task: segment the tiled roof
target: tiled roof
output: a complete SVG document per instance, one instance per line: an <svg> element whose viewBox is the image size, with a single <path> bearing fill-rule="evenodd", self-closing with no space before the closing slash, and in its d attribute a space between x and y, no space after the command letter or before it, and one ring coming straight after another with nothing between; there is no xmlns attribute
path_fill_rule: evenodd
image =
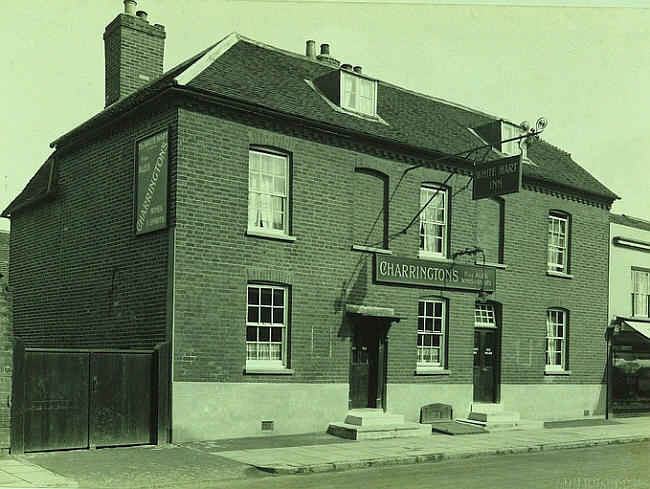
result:
<svg viewBox="0 0 650 489"><path fill-rule="evenodd" d="M36 201L44 196L48 192L48 188L50 184L50 178L54 163L54 159L51 157L45 161L30 180L22 191L9 205L2 213L2 217L7 217L13 212L18 209L26 206Z"/></svg>
<svg viewBox="0 0 650 489"><path fill-rule="evenodd" d="M456 104L406 90L382 81L378 81L377 114L388 124L372 121L334 110L308 82L336 69L330 65L232 34L226 38L182 63L134 93L108 107L92 118L53 142L51 146L59 146L85 131L103 124L119 114L131 109L162 90L178 84L178 80L203 64L207 66L187 81L186 86L202 93L212 94L284 114L383 140L437 153L455 154L480 145L482 141L468 129L494 122L498 118ZM599 197L605 201L619 198L574 161L569 154L540 139L529 148L528 155L535 165L524 165L524 178L549 183ZM21 206L33 196L38 184L30 182L25 189L3 213ZM227 43L225 52L213 55ZM488 159L495 159L498 155L494 150Z"/></svg>
<svg viewBox="0 0 650 489"><path fill-rule="evenodd" d="M650 231L650 222L642 219L622 214L621 215L612 213L610 213L610 222L617 224L635 228L647 231Z"/></svg>

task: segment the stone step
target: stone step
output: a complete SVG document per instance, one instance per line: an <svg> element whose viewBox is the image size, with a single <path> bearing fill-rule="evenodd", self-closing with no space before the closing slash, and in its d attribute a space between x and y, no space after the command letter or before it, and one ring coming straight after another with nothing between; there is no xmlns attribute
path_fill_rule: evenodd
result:
<svg viewBox="0 0 650 489"><path fill-rule="evenodd" d="M468 419L483 422L497 424L514 423L516 424L520 419L519 413L515 412L506 412L492 413L476 412L472 411L468 416Z"/></svg>
<svg viewBox="0 0 650 489"><path fill-rule="evenodd" d="M467 418L461 419L456 419L457 422L468 424L481 427L491 432L496 431L509 430L516 429L519 423L511 419L505 419L497 421L491 421L489 422L476 420Z"/></svg>
<svg viewBox="0 0 650 489"><path fill-rule="evenodd" d="M489 414L500 413L504 412L504 408L503 404L487 403L472 403L470 411L473 412L477 412Z"/></svg>
<svg viewBox="0 0 650 489"><path fill-rule="evenodd" d="M372 409L355 409L349 411L345 419L345 424L365 427L370 426L399 425L404 423L404 416L400 414L396 414L385 412L380 409Z"/></svg>
<svg viewBox="0 0 650 489"><path fill-rule="evenodd" d="M327 433L347 439L359 440L416 437L432 435L432 429L430 424L424 424L404 422L399 424L387 425L362 426L345 423L331 423L328 428Z"/></svg>

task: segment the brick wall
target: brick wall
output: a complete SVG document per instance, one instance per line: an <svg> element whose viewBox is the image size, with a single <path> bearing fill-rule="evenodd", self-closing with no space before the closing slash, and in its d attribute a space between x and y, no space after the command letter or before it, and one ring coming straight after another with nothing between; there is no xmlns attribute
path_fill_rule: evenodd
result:
<svg viewBox="0 0 650 489"><path fill-rule="evenodd" d="M350 250L355 237L355 167L371 168L388 175L391 196L404 169L419 161L404 155L384 154L317 133L217 112L210 114L180 109L179 116L178 192L176 240L174 381L278 382L348 382L350 329L343 312L346 303L391 307L405 319L390 328L388 383L472 383L473 356L473 311L477 293L374 284L371 255ZM497 270L497 291L491 298L503 305L502 383L601 383L605 361L604 329L607 322L607 210L528 185L521 193L505 196L505 270ZM291 376L244 375L246 281L270 281L291 286ZM247 236L248 146L265 145L285 150L292 158L292 234L298 238L293 243ZM449 299L449 376L415 376L418 299L438 295ZM451 251L486 242L491 256L496 255L498 224L478 223L479 219L494 220L496 206L485 206L472 201L467 175L457 175L451 178ZM570 310L569 377L544 376L546 323L546 308L556 306ZM564 210L573 216L571 279L546 276L548 215L550 209ZM390 202L390 233L400 230L419 211L419 189L421 182L443 182L448 171L424 168L408 173ZM406 234L394 237L389 247L397 256L417 257L419 244L417 224ZM460 257L460 263L473 263L473 257Z"/></svg>
<svg viewBox="0 0 650 489"><path fill-rule="evenodd" d="M9 400L11 395L12 363L12 343L11 339L12 335L11 316L11 297L7 287L8 281L7 281L9 250L9 234L0 230L0 273L2 276L0 279L0 450L8 449L10 438L10 415Z"/></svg>
<svg viewBox="0 0 650 489"><path fill-rule="evenodd" d="M14 334L24 340L26 347L150 348L166 338L166 315L168 232L164 230L134 237L134 165L136 140L169 126L175 135L176 109L169 108L161 112L141 113L138 120L123 120L80 142L75 147L63 148L56 153L56 174L57 198L15 213L12 218L10 277L14 300ZM170 171L173 180L175 142L173 138L170 150ZM174 188L172 184L170 191L173 203Z"/></svg>
<svg viewBox="0 0 650 489"><path fill-rule="evenodd" d="M156 24L152 26L146 21L134 16L126 14L119 14L106 28L104 35L105 47L105 102L106 106L132 93L162 74L165 36L164 27Z"/></svg>

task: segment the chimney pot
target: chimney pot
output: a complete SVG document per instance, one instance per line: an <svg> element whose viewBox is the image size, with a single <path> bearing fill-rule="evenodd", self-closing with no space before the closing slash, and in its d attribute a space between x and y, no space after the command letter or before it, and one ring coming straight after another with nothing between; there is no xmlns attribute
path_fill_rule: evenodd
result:
<svg viewBox="0 0 650 489"><path fill-rule="evenodd" d="M330 52L330 48L329 44L323 43L325 44L321 44L320 49L321 47L321 56L329 56Z"/></svg>
<svg viewBox="0 0 650 489"><path fill-rule="evenodd" d="M135 10L137 3L135 0L124 0L124 13L125 13L129 15L135 15Z"/></svg>
<svg viewBox="0 0 650 489"><path fill-rule="evenodd" d="M145 21L147 21L147 17L148 15L146 11L144 11L140 10L136 12L136 16Z"/></svg>
<svg viewBox="0 0 650 489"><path fill-rule="evenodd" d="M361 74L362 72L362 67L360 66L354 66L353 71L356 73Z"/></svg>
<svg viewBox="0 0 650 489"><path fill-rule="evenodd" d="M348 70L352 70L352 66L353 65L345 63L347 64L342 64L341 68L344 69Z"/></svg>
<svg viewBox="0 0 650 489"><path fill-rule="evenodd" d="M316 52L315 41L313 40L307 40L306 43L306 56L312 58L316 59Z"/></svg>

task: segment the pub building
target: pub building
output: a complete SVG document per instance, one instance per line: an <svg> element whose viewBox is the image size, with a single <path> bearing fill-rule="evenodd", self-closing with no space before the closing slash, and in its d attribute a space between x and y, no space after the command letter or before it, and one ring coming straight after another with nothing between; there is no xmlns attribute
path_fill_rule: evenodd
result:
<svg viewBox="0 0 650 489"><path fill-rule="evenodd" d="M11 219L11 284L14 300L15 363L24 360L18 381L25 393L14 436L25 450L224 438L250 435L332 431L345 436L370 422L422 432L417 424L423 405L449 404L456 419L506 419L516 423L605 415L605 392L609 207L617 197L570 158L570 154L539 138L538 130L450 102L398 87L333 58L329 45L307 41L305 55L285 51L233 33L169 71L161 73L165 32L129 1L104 32L106 63L106 108L53 142L53 153L2 215ZM39 371L46 367L75 385L85 410L43 416L29 406L58 395L55 384L39 391L33 387ZM90 427L73 439L45 440L35 426L74 418ZM139 429L101 432L107 422L97 405L119 412Z"/></svg>

